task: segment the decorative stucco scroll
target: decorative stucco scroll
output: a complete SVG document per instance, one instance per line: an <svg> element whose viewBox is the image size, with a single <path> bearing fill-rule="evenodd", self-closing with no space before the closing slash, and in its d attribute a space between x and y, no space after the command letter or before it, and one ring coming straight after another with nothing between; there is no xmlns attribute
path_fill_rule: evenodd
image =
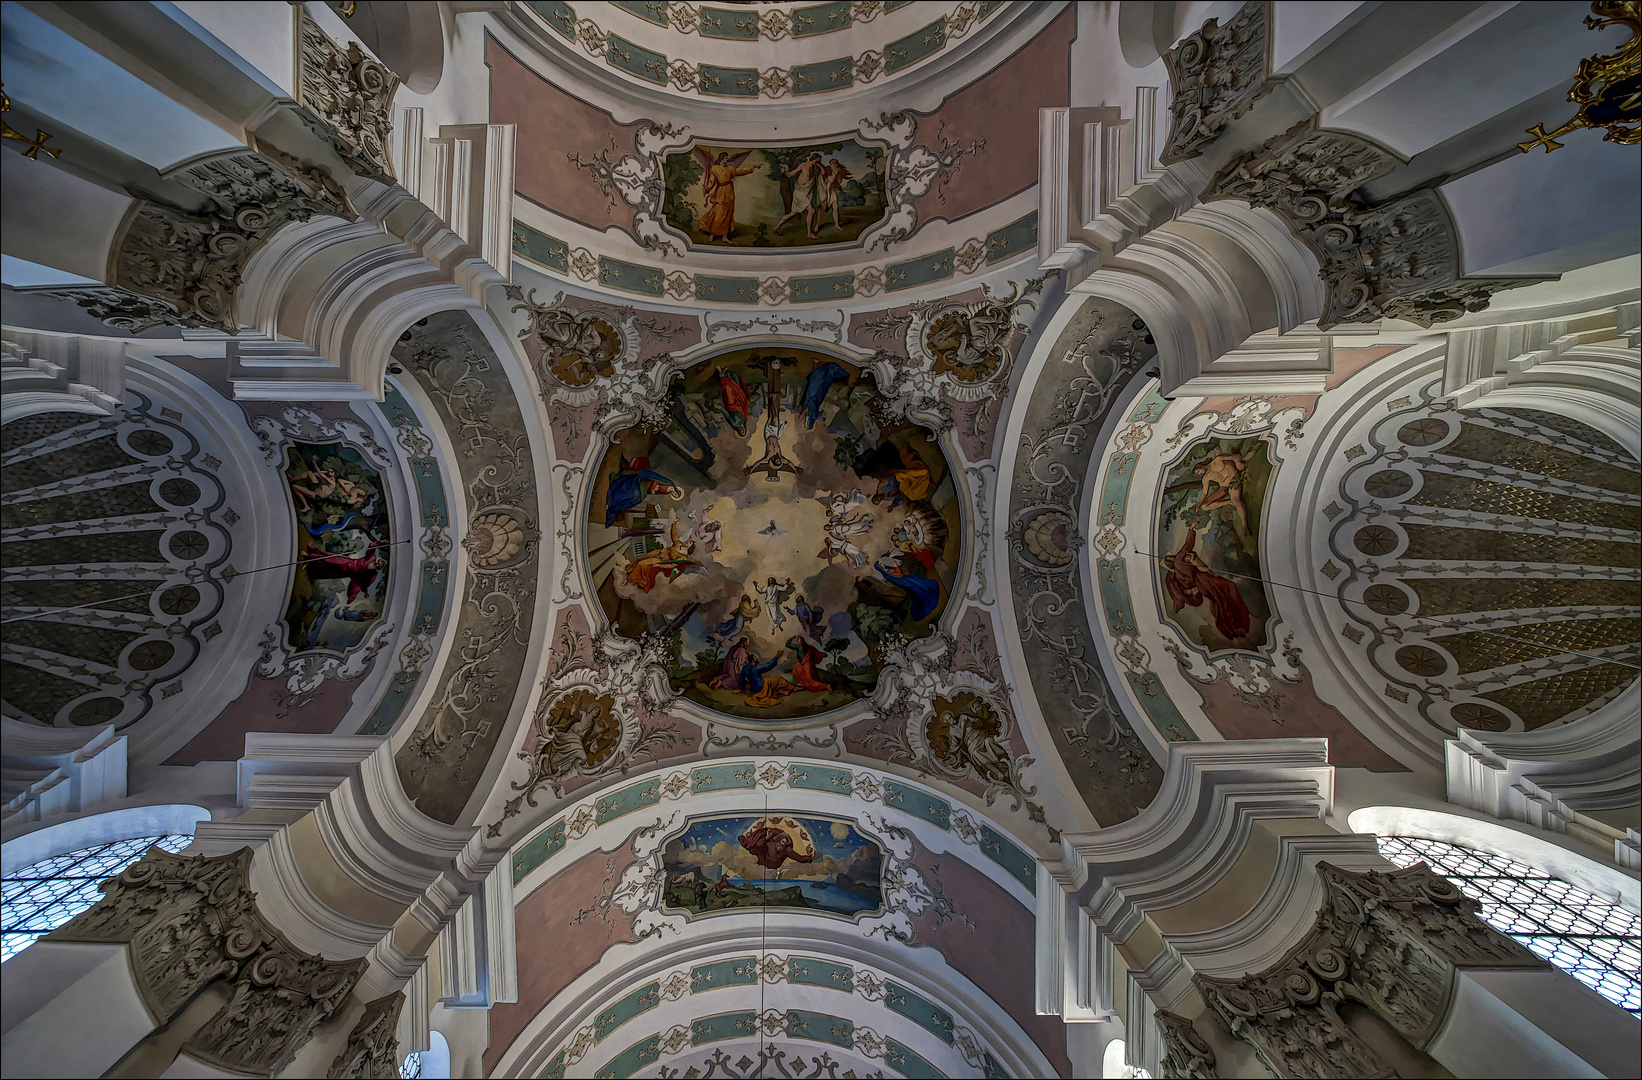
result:
<svg viewBox="0 0 1642 1080"><path fill-rule="evenodd" d="M391 102L400 79L384 65L367 55L356 42L350 42L345 50L337 46L305 11L301 19L301 54L297 94L303 121L315 132L328 140L352 170L387 183L395 179L390 154Z"/></svg>
<svg viewBox="0 0 1642 1080"><path fill-rule="evenodd" d="M1457 967L1543 968L1548 965L1522 945L1492 928L1477 915L1478 904L1423 864L1393 872L1349 872L1322 862L1317 868L1328 895L1313 932L1272 968L1234 981L1198 976L1194 980L1215 1013L1280 1077L1349 1077L1393 1075L1387 1062L1341 1018L1338 1008L1349 1001L1365 1004L1413 1046L1423 1051L1436 1038L1448 1013Z"/></svg>
<svg viewBox="0 0 1642 1080"><path fill-rule="evenodd" d="M1400 159L1359 136L1316 128L1313 117L1223 167L1203 194L1204 201L1234 197L1273 211L1318 255L1327 296L1317 325L1325 330L1339 324L1395 318L1426 327L1486 308L1494 293L1548 279L1544 277L1462 278L1457 235L1446 208L1435 189L1422 188L1378 202L1353 201L1352 196L1361 186L1402 166Z"/></svg>
<svg viewBox="0 0 1642 1080"><path fill-rule="evenodd" d="M1009 526L1009 555L1015 616L1034 696L1068 769L1098 821L1106 826L1133 816L1150 801L1161 783L1162 770L1127 721L1102 670L1087 612L1085 590L1096 585L1083 580L1080 518L1084 485L1102 426L1130 380L1156 355L1143 322L1112 301L1092 299L1085 302L1058 339L1031 393L1014 468Z"/></svg>
<svg viewBox="0 0 1642 1080"><path fill-rule="evenodd" d="M343 1005L366 966L366 960L332 961L299 951L260 915L248 883L252 853L249 847L217 858L177 856L158 847L102 885L103 899L49 936L53 942L126 943L137 990L159 1024L169 1022L205 987L220 978L233 980L230 999L184 1045L182 1051L205 1063L242 1074L271 1076L285 1066L321 1024Z"/></svg>
<svg viewBox="0 0 1642 1080"><path fill-rule="evenodd" d="M1262 0L1250 0L1224 27L1213 17L1163 56L1175 94L1171 103L1172 122L1167 142L1158 158L1165 166L1197 157L1220 136L1226 125L1248 111L1258 99L1271 91L1279 80L1269 78L1268 40L1269 32L1268 4Z"/></svg>
<svg viewBox="0 0 1642 1080"><path fill-rule="evenodd" d="M448 311L423 320L402 335L393 355L426 389L436 417L449 433L466 498L449 511L465 518L469 557L460 603L454 609L456 643L440 675L438 688L395 760L406 791L421 811L438 820L454 824L473 792L519 694L528 694L531 682L517 678L529 645L535 614L539 552L534 523L523 509L537 506L537 485L531 447L520 407L503 365L466 315ZM513 547L501 563L487 564L474 545L481 527L489 534L485 553ZM509 522L519 526L519 543L512 544Z"/></svg>

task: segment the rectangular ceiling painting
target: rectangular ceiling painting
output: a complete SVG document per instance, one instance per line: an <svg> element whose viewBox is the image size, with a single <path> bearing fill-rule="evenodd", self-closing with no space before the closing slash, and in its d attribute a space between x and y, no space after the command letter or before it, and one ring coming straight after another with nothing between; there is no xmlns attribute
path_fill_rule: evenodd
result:
<svg viewBox="0 0 1642 1080"><path fill-rule="evenodd" d="M666 193L662 211L667 223L686 235L692 244L761 248L801 247L851 243L885 216L887 204L884 176L885 150L848 138L824 143L755 148L698 144L666 157L663 170Z"/></svg>
<svg viewBox="0 0 1642 1080"><path fill-rule="evenodd" d="M860 833L853 821L819 816L775 813L763 815L725 815L691 819L681 833L669 839L663 847L663 909L682 910L692 916L763 906L805 910L855 919L882 911L883 850L877 841Z"/></svg>
<svg viewBox="0 0 1642 1080"><path fill-rule="evenodd" d="M390 543L388 510L380 476L357 451L341 443L317 444L294 442L287 447L284 475L295 515L296 565L285 618L288 646L293 653L319 650L342 654L359 645L384 610Z"/></svg>

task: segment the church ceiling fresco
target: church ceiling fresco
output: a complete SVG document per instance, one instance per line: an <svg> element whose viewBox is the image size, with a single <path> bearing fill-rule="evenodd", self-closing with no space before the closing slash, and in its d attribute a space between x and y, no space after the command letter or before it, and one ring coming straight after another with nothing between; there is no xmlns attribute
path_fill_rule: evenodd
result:
<svg viewBox="0 0 1642 1080"><path fill-rule="evenodd" d="M516 124L518 148L513 246L518 265L635 297L713 306L831 304L968 277L1017 261L1037 247L1037 211L1028 191L1036 184L1038 111L1068 101L1075 20L1070 9L1051 17L1031 42L927 112L869 107L843 121L855 131L831 127L776 145L740 140L665 112L623 121L558 87L496 40L487 42L492 122ZM799 261L773 275L752 265L760 251L774 248ZM918 236L929 221L965 222L965 229L922 244ZM823 154L812 178L808 159L793 156L802 149ZM717 256L745 255L743 270Z"/></svg>
<svg viewBox="0 0 1642 1080"><path fill-rule="evenodd" d="M1264 519L1266 491L1272 468L1266 440L1261 438L1231 439L1215 437L1193 443L1164 475L1156 542L1162 587L1168 600L1165 615L1195 644L1212 654L1240 648L1257 650L1267 643L1266 625L1272 611L1260 563L1260 536Z"/></svg>
<svg viewBox="0 0 1642 1080"><path fill-rule="evenodd" d="M913 640L932 633L950 599L961 560L961 521L953 475L944 453L927 430L885 411L875 376L854 365L805 350L740 350L685 371L670 400L667 424L658 431L632 427L615 435L591 489L586 538L587 563L601 608L613 627L630 640L654 633L666 640L668 674L676 691L708 709L754 720L817 716L870 695L877 685L883 651L893 638Z"/></svg>
<svg viewBox="0 0 1642 1080"><path fill-rule="evenodd" d="M297 442L287 447L283 478L292 502L297 560L284 619L289 650L295 655L315 649L343 655L362 642L375 621L384 615L392 545L386 494L378 471L356 450L341 443L319 444Z"/></svg>
<svg viewBox="0 0 1642 1080"><path fill-rule="evenodd" d="M777 812L751 815L733 814L690 819L681 831L668 838L662 850L662 869L667 875L660 902L664 910L678 910L697 916L763 907L800 910L852 918L881 912L884 854L878 840L862 834L855 822L835 818Z"/></svg>
<svg viewBox="0 0 1642 1080"><path fill-rule="evenodd" d="M1293 631L1278 620L1281 598L1268 583L1272 551L1284 552L1280 519L1269 514L1279 462L1301 447L1315 395L1165 400L1154 380L1130 407L1106 450L1092 542L1104 632L1123 681L1117 689L1163 742L1191 741L1212 733L1226 739L1321 736L1327 738L1334 764L1394 772L1404 767L1358 731L1335 706L1321 698ZM1250 620L1242 639L1221 632L1216 617L1234 633ZM1342 368L1359 363L1357 357L1339 355ZM1183 564L1183 558L1192 552L1202 565ZM1183 540L1195 530L1190 549Z"/></svg>
<svg viewBox="0 0 1642 1080"><path fill-rule="evenodd" d="M835 141L749 148L696 143L685 151L668 153L663 159L663 217L670 226L687 236L692 245L712 244L766 248L803 247L849 243L883 219L889 210L884 173L887 149L846 137Z"/></svg>
<svg viewBox="0 0 1642 1080"><path fill-rule="evenodd" d="M1021 901L1036 889L1035 862L1018 844L928 788L882 774L806 760L715 763L656 773L581 799L512 850L521 954L537 961L521 967L520 1002L496 1006L490 1061L500 1060L516 1042L546 1075L590 1075L637 1046L661 1059L737 1037L711 1020L727 1011L742 1015L738 987L769 998L755 1013L776 1025L768 1034L808 1039L817 1014L849 1018L835 1044L892 1065L883 1038L918 1047L908 1035L936 1039L913 1060L939 1061L946 1075L1005 1074L975 1020L912 982L876 969L858 949L848 960L793 944L765 955L701 954L702 933L721 936L720 919L784 917L788 935L824 931L826 922L853 921L882 949L933 946L953 969L1017 1021L1054 1061L1062 1060L1058 1022L1046 1027L1031 1012L1032 910ZM616 944L650 942L700 959L649 968L654 974L602 983L596 1003L572 1008L587 1021L550 1043L530 1041L542 1009ZM975 945L984 933L1021 962L1003 962ZM769 806L761 810L723 809L740 791ZM830 1006L808 992L814 988L839 999ZM577 939L563 948L552 945L566 933Z"/></svg>

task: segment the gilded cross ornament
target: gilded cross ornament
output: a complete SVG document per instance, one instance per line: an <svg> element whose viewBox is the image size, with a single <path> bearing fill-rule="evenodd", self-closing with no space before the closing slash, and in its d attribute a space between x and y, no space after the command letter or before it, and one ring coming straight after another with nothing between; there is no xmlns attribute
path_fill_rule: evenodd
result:
<svg viewBox="0 0 1642 1080"><path fill-rule="evenodd" d="M41 152L47 153L54 159L59 157L63 149L46 145L54 137L49 133L37 128L35 137L31 140L0 120L0 139L9 139L24 143L27 148L20 152L26 157L36 161ZM8 112L12 109L9 96L0 91L0 112Z"/></svg>
<svg viewBox="0 0 1642 1080"><path fill-rule="evenodd" d="M1580 105L1577 114L1549 133L1542 123L1526 130L1535 138L1517 145L1525 153L1543 145L1548 153L1565 145L1555 138L1583 128L1605 128L1604 141L1636 146L1642 138L1642 62L1642 0L1596 0L1591 5L1594 15L1584 18L1588 28L1602 30L1615 25L1628 27L1632 35L1617 51L1581 59L1567 99Z"/></svg>

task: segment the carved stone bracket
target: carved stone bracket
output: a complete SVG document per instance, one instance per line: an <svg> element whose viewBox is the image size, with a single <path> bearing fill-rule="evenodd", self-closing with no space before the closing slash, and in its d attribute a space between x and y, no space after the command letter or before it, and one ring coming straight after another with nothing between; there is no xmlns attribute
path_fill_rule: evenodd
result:
<svg viewBox="0 0 1642 1080"><path fill-rule="evenodd" d="M329 1018L351 992L368 961L331 961L298 951L256 910L256 898L247 885L252 853L250 847L216 858L179 856L154 847L145 857L102 885L103 899L50 936L49 941L126 943L138 991L159 1024L171 1021L200 991L220 977L235 980L230 1001L198 1030L182 1049L199 1060L241 1073L269 1076L288 1063L320 1023Z"/></svg>
<svg viewBox="0 0 1642 1080"><path fill-rule="evenodd" d="M327 1080L364 1080L368 1078L392 1078L398 1076L400 1058L396 1034L398 1019L405 1000L404 992L397 992L370 1002L349 1035L347 1044L334 1060L327 1073Z"/></svg>
<svg viewBox="0 0 1642 1080"><path fill-rule="evenodd" d="M143 300L115 303L100 291L87 297L69 296L98 317L132 332L165 322L238 334L236 296L244 267L254 252L285 225L325 214L352 219L357 216L339 188L306 173L292 174L256 153L246 152L201 163L171 178L207 196L204 206L192 210L152 198L140 202L116 255L114 286Z"/></svg>
<svg viewBox="0 0 1642 1080"><path fill-rule="evenodd" d="M1209 1080L1218 1076L1215 1056L1211 1047L1194 1028L1191 1020L1179 1014L1159 1009L1154 1015L1161 1049L1160 1076L1189 1080Z"/></svg>
<svg viewBox="0 0 1642 1080"><path fill-rule="evenodd" d="M1341 1019L1338 1008L1349 1001L1369 1007L1420 1051L1431 1045L1446 1017L1458 967L1544 967L1546 962L1479 919L1477 903L1423 864L1393 872L1348 872L1321 862L1318 866L1328 897L1311 934L1273 968L1232 981L1198 976L1194 980L1209 1004L1236 1036L1251 1044L1276 1075L1283 1077L1374 1077L1394 1075L1389 1065Z"/></svg>
<svg viewBox="0 0 1642 1080"><path fill-rule="evenodd" d="M388 148L392 127L390 105L400 79L385 66L367 55L355 41L342 50L305 11L301 22L301 56L298 97L306 124L330 142L346 163L358 173L390 184L394 173Z"/></svg>
<svg viewBox="0 0 1642 1080"><path fill-rule="evenodd" d="M1376 203L1355 202L1351 195L1365 184L1402 166L1399 158L1356 135L1317 129L1309 119L1223 167L1205 191L1202 200L1238 198L1275 212L1318 257L1327 294L1318 326L1325 330L1338 324L1396 318L1426 327L1486 308L1494 293L1548 279L1543 277L1467 278L1460 277L1457 236L1445 206L1435 191L1425 187Z"/></svg>
<svg viewBox="0 0 1642 1080"><path fill-rule="evenodd" d="M1164 56L1174 94L1171 106L1172 119L1168 139L1158 159L1165 166L1197 157L1220 136L1226 126L1245 112L1280 81L1269 77L1268 41L1269 31L1268 5L1262 0L1250 0L1223 28L1216 19L1208 19L1198 31L1186 37Z"/></svg>

